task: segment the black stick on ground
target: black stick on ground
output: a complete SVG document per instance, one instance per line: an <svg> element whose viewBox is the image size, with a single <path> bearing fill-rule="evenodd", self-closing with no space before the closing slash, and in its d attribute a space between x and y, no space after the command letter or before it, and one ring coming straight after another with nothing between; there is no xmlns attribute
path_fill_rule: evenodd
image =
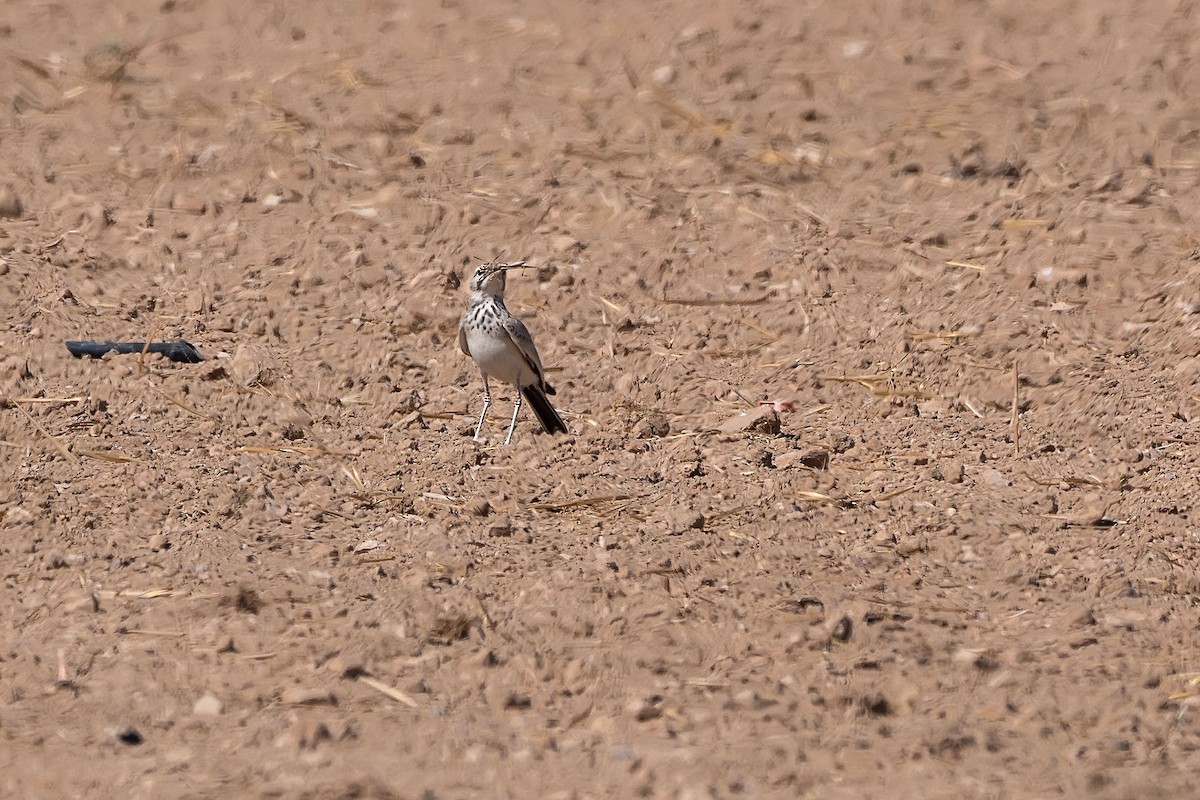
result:
<svg viewBox="0 0 1200 800"><path fill-rule="evenodd" d="M87 356L99 358L110 352L129 354L145 352L160 354L173 361L183 363L198 363L204 360L203 357L193 345L183 340L168 342L130 342L86 341L75 340L66 342L66 346L72 355L79 357Z"/></svg>

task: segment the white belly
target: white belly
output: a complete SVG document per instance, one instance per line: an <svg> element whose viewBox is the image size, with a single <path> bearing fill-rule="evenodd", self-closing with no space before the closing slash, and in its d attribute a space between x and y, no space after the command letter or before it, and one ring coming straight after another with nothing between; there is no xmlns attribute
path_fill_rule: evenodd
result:
<svg viewBox="0 0 1200 800"><path fill-rule="evenodd" d="M466 337L469 350L471 355L481 370L488 376L521 387L537 383L538 379L516 346L505 331L501 330L494 333L486 333L481 330L468 330Z"/></svg>

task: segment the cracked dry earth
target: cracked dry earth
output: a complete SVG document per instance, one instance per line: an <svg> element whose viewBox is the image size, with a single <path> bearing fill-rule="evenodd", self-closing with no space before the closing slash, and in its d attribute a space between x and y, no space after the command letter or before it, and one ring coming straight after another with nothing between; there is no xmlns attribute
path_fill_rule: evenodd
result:
<svg viewBox="0 0 1200 800"><path fill-rule="evenodd" d="M605 798L1177 798L1200 791L1197 496L1200 399L1198 16L1191 2L890 2L542 3L531 0L244 4L223 0L9 3L0 10L0 450L0 797ZM509 280L509 305L533 330L571 435L552 439L523 418L512 446L500 448L513 393L500 390L483 446L470 440L481 385L454 339L473 265L497 254L539 265ZM208 358L198 365L130 355L74 360L62 342L187 338Z"/></svg>

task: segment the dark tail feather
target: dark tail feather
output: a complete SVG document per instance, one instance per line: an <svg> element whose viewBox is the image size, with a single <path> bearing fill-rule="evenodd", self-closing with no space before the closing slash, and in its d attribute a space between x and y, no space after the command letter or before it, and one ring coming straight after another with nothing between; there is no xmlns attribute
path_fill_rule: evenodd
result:
<svg viewBox="0 0 1200 800"><path fill-rule="evenodd" d="M521 391L523 396L535 414L546 433L568 433L567 427L546 396L545 392L539 387L535 385L525 386Z"/></svg>

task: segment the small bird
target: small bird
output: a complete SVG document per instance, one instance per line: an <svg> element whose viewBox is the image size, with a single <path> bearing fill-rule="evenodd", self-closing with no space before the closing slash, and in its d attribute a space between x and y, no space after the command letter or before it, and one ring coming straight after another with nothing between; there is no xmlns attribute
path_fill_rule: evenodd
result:
<svg viewBox="0 0 1200 800"><path fill-rule="evenodd" d="M458 340L460 349L474 360L480 370L483 381L483 407L473 438L477 443L491 402L488 380L490 376L513 384L519 392L514 401L514 409L505 444L511 443L523 396L529 403L546 433L568 433L567 427L546 396L556 394L553 387L546 382L542 365L532 337L524 324L509 312L504 303L504 295L507 270L525 268L525 262L503 263L495 260L479 265L470 282L470 303L460 322Z"/></svg>

